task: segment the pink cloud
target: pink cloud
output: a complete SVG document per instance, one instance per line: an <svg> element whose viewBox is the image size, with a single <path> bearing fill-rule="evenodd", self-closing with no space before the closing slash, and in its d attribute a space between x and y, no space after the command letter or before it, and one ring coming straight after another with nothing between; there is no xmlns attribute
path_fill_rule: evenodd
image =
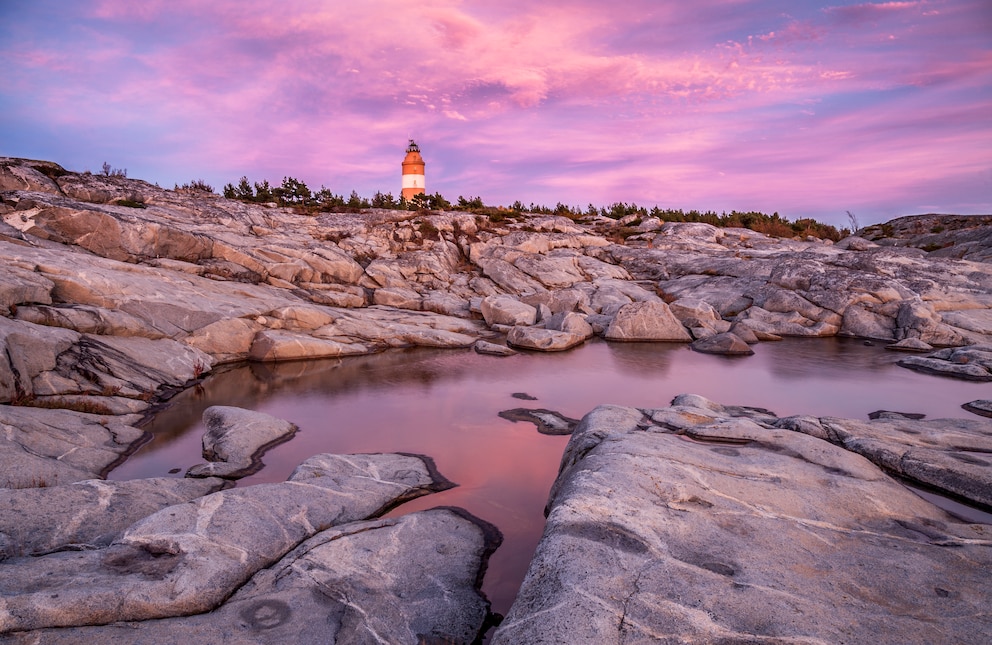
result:
<svg viewBox="0 0 992 645"><path fill-rule="evenodd" d="M992 65L984 5L968 0L869 3L830 7L808 2L790 3L785 15L773 4L713 0L683 5L642 0L610 5L591 1L560 3L372 0L356 4L290 0L273 10L270 2L101 1L67 25L55 25L48 41L24 27L0 49L15 65L7 74L10 102L32 97L32 116L66 132L93 131L101 145L117 145L121 155L147 149L147 167L162 169L164 185L211 171L219 184L245 174L277 180L286 173L339 190L396 190L397 151L411 135L422 142L428 161L428 183L448 194L479 194L489 201L655 202L688 207L743 207L734 200L765 203L780 211L851 198L851 187L864 180L853 199L874 200L876 190L903 195L930 175L971 177L985 169L990 127L980 116L988 107ZM945 160L939 170L926 158Z"/></svg>

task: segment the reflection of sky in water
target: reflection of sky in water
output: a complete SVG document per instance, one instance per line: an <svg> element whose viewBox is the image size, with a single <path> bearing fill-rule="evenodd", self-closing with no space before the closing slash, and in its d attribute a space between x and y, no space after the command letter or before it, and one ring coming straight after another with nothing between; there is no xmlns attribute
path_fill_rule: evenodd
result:
<svg viewBox="0 0 992 645"><path fill-rule="evenodd" d="M990 396L988 385L919 374L894 365L901 355L848 339L788 339L782 342L758 344L753 357L730 358L694 353L683 344L614 344L591 342L570 352L551 354L526 353L507 358L483 357L471 351L419 349L329 361L244 366L214 375L200 389L182 392L150 428L158 438L110 475L114 479L162 476L175 467L183 471L200 460L201 412L209 405L233 405L256 410L295 422L301 429L294 439L267 452L264 470L243 481L253 483L284 480L301 461L318 452L413 452L432 456L442 474L460 486L404 505L395 514L443 505L458 505L501 528L506 541L492 558L484 587L496 610L505 613L523 576L543 526L543 508L567 438L539 435L531 424L509 422L496 416L499 411L519 407L549 408L578 419L600 403L663 408L679 393L696 393L722 403L769 408L781 416L803 414L866 419L869 412L880 409L924 413L931 417L976 418L960 408L961 403ZM537 401L521 401L510 396L517 391L531 394Z"/></svg>

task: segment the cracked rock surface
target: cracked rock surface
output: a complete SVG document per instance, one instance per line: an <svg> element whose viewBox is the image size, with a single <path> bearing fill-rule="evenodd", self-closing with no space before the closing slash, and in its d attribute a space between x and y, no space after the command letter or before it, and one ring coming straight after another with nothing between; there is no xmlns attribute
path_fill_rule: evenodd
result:
<svg viewBox="0 0 992 645"><path fill-rule="evenodd" d="M287 482L226 490L160 510L134 524L108 546L92 550L55 552L41 557L16 557L5 560L0 585L0 633L50 627L87 625L188 615L212 610L260 570L272 565L303 541L328 528L373 517L401 502L451 485L438 475L429 459L411 455L371 454L367 455L315 455L300 465Z"/></svg>
<svg viewBox="0 0 992 645"><path fill-rule="evenodd" d="M123 645L137 642L155 644L197 642L225 645L249 643L473 643L488 621L489 603L479 591L482 570L501 537L493 527L457 509L439 508L393 518L349 523L321 531L257 574L216 610L194 616L97 626L39 630L0 637L0 642L20 645L30 643Z"/></svg>
<svg viewBox="0 0 992 645"><path fill-rule="evenodd" d="M584 417L569 442L549 501L547 526L519 595L494 637L493 644L586 642L593 643L701 642L794 643L984 643L992 629L992 585L987 574L992 563L992 532L989 525L963 523L908 491L867 459L821 439L774 425L777 418L766 410L724 407L696 396L682 396L671 407L648 410L602 405Z"/></svg>

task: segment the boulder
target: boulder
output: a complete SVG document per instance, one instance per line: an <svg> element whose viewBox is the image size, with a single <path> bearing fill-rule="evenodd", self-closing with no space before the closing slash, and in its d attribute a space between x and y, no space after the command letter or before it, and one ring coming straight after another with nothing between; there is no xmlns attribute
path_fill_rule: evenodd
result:
<svg viewBox="0 0 992 645"><path fill-rule="evenodd" d="M513 349L504 345L501 345L482 340L477 340L473 347L475 351L480 354L499 356L510 356L515 355L518 353Z"/></svg>
<svg viewBox="0 0 992 645"><path fill-rule="evenodd" d="M961 405L962 408L977 415L988 417L992 417L992 400L975 400Z"/></svg>
<svg viewBox="0 0 992 645"><path fill-rule="evenodd" d="M481 312L488 325L500 324L505 325L532 325L536 322L537 314L537 309L510 296L495 295L484 298L481 304Z"/></svg>
<svg viewBox="0 0 992 645"><path fill-rule="evenodd" d="M590 338L594 335L594 331L591 325L586 321L586 317L580 314L573 312L562 312L550 316L544 323L545 329L565 332L580 336L586 339Z"/></svg>
<svg viewBox="0 0 992 645"><path fill-rule="evenodd" d="M632 303L622 306L606 330L604 336L607 340L622 341L650 341L691 342L692 338L687 330L678 320L664 302L658 301Z"/></svg>
<svg viewBox="0 0 992 645"><path fill-rule="evenodd" d="M537 409L517 408L498 412L498 416L513 422L528 422L533 423L539 433L549 435L570 435L579 421L565 416L559 412L545 409ZM533 401L533 396L528 398Z"/></svg>
<svg viewBox="0 0 992 645"><path fill-rule="evenodd" d="M992 345L974 345L964 347L943 349L925 356L910 356L899 361L897 365L926 373L976 381L992 381Z"/></svg>
<svg viewBox="0 0 992 645"><path fill-rule="evenodd" d="M220 477L228 479L238 479L254 473L262 468L261 456L270 448L291 439L298 429L296 425L263 413L230 406L211 406L204 411L202 419L207 429L203 436L203 456L209 463L192 466L186 473L186 477Z"/></svg>
<svg viewBox="0 0 992 645"><path fill-rule="evenodd" d="M840 447L748 417L729 417L710 409L684 405L655 411L601 405L584 418L570 438L549 502L546 528L518 597L493 637L493 645L559 643L697 642L892 643L976 642L975 635L989 631L987 569L992 563L989 526L961 524L888 477L869 461Z"/></svg>
<svg viewBox="0 0 992 645"><path fill-rule="evenodd" d="M451 486L426 458L409 455L318 455L301 464L286 483L251 486L217 492L187 503L165 508L129 527L122 536L108 547L80 552L64 551L34 558L6 559L0 589L4 602L0 618L0 633L64 626L91 625L196 614L214 609L259 571L274 564L304 540L327 528L376 516L401 501Z"/></svg>
<svg viewBox="0 0 992 645"><path fill-rule="evenodd" d="M694 341L689 347L693 350L702 353L728 355L751 355L755 353L744 340L732 333L727 332Z"/></svg>
<svg viewBox="0 0 992 645"><path fill-rule="evenodd" d="M513 326L507 334L507 343L512 347L543 351L563 351L581 344L586 340L585 336L573 333L535 327Z"/></svg>

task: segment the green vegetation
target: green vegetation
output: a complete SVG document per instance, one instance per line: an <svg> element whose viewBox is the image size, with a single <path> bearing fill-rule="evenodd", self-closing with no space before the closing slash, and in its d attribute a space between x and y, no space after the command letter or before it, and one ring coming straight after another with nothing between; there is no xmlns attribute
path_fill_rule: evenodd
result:
<svg viewBox="0 0 992 645"><path fill-rule="evenodd" d="M552 208L532 202L526 206L518 200L509 207L486 205L480 196L466 197L459 195L454 205L439 193L417 195L411 200L397 199L390 193L377 192L369 200L352 191L347 199L323 186L313 193L304 182L286 176L279 187L270 187L268 181L252 183L243 175L237 184L225 184L223 192L224 197L252 203L272 203L312 215L321 212L353 212L373 208L398 210L433 211L443 210L466 211L488 219L490 224L497 224L509 219L519 219L525 213L562 216L577 221L587 218L604 217L623 221L625 237L641 232L632 227L649 218L655 218L668 222L699 222L721 227L745 228L773 237L816 237L837 241L851 232L847 229L840 229L806 217L792 221L775 213L770 215L756 211L721 213L712 211L648 208L633 203L617 202L605 207L590 204L586 207L572 206L559 202ZM848 213L853 225L857 218Z"/></svg>
<svg viewBox="0 0 992 645"><path fill-rule="evenodd" d="M201 179L196 179L189 183L185 183L181 186L176 184L174 188L175 191L214 193L214 188Z"/></svg>

